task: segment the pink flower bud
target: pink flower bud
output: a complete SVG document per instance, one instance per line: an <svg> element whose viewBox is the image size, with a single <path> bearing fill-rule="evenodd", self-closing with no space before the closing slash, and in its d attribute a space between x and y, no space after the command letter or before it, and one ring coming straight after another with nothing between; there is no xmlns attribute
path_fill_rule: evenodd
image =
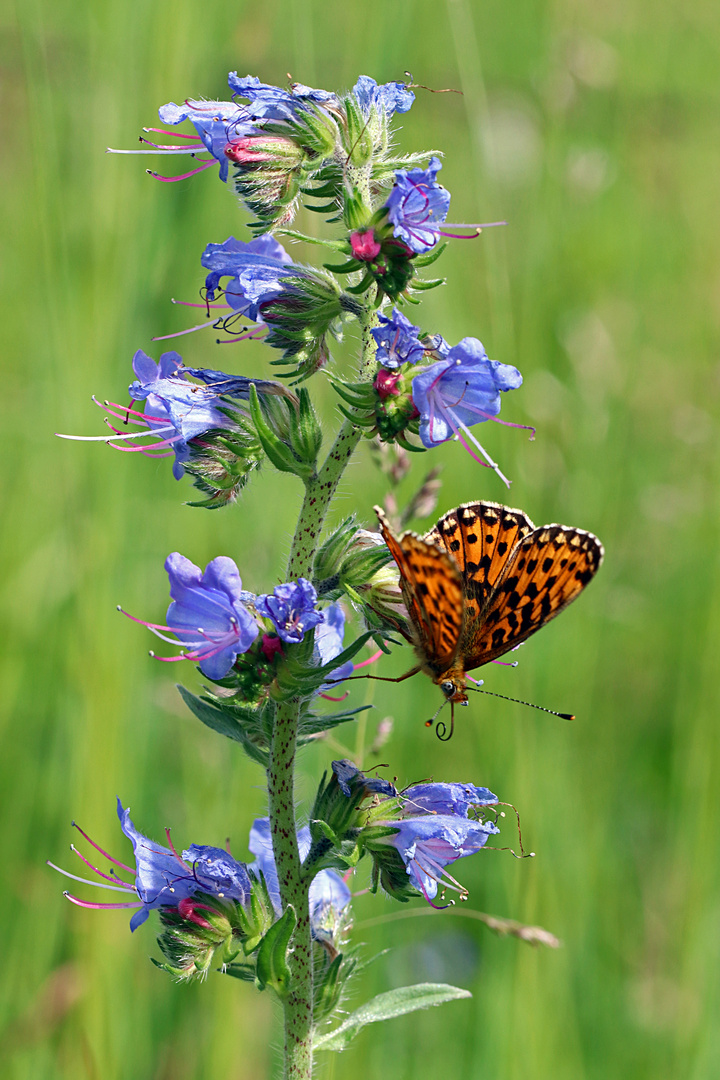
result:
<svg viewBox="0 0 720 1080"><path fill-rule="evenodd" d="M381 244L376 238L373 229L361 232L355 232L351 234L350 239L351 247L353 255L357 260L371 262L378 256L381 250Z"/></svg>

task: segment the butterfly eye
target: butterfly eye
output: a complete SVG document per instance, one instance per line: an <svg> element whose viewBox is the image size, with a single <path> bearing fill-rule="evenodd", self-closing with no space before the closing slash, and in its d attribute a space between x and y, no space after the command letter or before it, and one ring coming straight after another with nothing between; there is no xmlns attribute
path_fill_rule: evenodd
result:
<svg viewBox="0 0 720 1080"><path fill-rule="evenodd" d="M448 699L454 695L456 688L454 683L450 680L446 680L440 684L443 692Z"/></svg>

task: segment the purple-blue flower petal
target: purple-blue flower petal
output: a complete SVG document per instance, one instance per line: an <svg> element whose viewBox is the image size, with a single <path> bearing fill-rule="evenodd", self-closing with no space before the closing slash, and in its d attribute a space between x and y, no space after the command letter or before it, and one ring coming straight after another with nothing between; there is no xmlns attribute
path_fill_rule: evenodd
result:
<svg viewBox="0 0 720 1080"><path fill-rule="evenodd" d="M399 170L395 175L395 185L385 204L395 237L401 240L416 254L427 252L437 243L440 225L446 220L451 196L446 189L436 182L436 176L442 165L437 157L432 157L426 169Z"/></svg>
<svg viewBox="0 0 720 1080"><path fill-rule="evenodd" d="M469 809L474 806L498 803L498 798L487 788L470 784L456 783L429 782L413 785L403 790L403 812L410 816L416 816L421 813L440 815L456 815L462 817L467 817Z"/></svg>
<svg viewBox="0 0 720 1080"><path fill-rule="evenodd" d="M415 95L403 83L393 82L379 85L373 78L364 75L359 77L353 89L353 93L357 100L365 116L369 115L371 108L374 106L388 118L396 112L405 113L410 109L415 99Z"/></svg>
<svg viewBox="0 0 720 1080"><path fill-rule="evenodd" d="M182 859L191 864L198 890L226 899L234 900L244 905L250 900L251 883L246 864L237 862L225 849L203 845L192 845L182 852Z"/></svg>

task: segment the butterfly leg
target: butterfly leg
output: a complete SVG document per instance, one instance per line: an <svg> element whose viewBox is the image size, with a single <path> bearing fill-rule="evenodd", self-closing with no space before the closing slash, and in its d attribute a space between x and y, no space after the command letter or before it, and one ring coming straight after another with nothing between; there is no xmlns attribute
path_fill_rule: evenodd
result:
<svg viewBox="0 0 720 1080"><path fill-rule="evenodd" d="M345 681L350 681L354 679L373 679L379 681L388 681L396 683L401 682L421 671L420 665L415 667L399 677L385 677L369 674L357 676L349 676Z"/></svg>

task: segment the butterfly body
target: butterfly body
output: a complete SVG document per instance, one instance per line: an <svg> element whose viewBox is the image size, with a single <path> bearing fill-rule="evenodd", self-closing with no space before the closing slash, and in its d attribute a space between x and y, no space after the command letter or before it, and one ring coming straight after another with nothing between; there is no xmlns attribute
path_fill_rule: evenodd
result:
<svg viewBox="0 0 720 1080"><path fill-rule="evenodd" d="M410 531L395 538L381 510L376 506L381 532L400 571L400 582L410 621L409 639L415 646L422 670L440 687L447 700L457 704L467 704L466 673L493 660L516 647L558 614L583 590L600 566L604 548L592 533L554 523L537 529L523 511L490 502L465 503L444 515L423 539Z"/></svg>

